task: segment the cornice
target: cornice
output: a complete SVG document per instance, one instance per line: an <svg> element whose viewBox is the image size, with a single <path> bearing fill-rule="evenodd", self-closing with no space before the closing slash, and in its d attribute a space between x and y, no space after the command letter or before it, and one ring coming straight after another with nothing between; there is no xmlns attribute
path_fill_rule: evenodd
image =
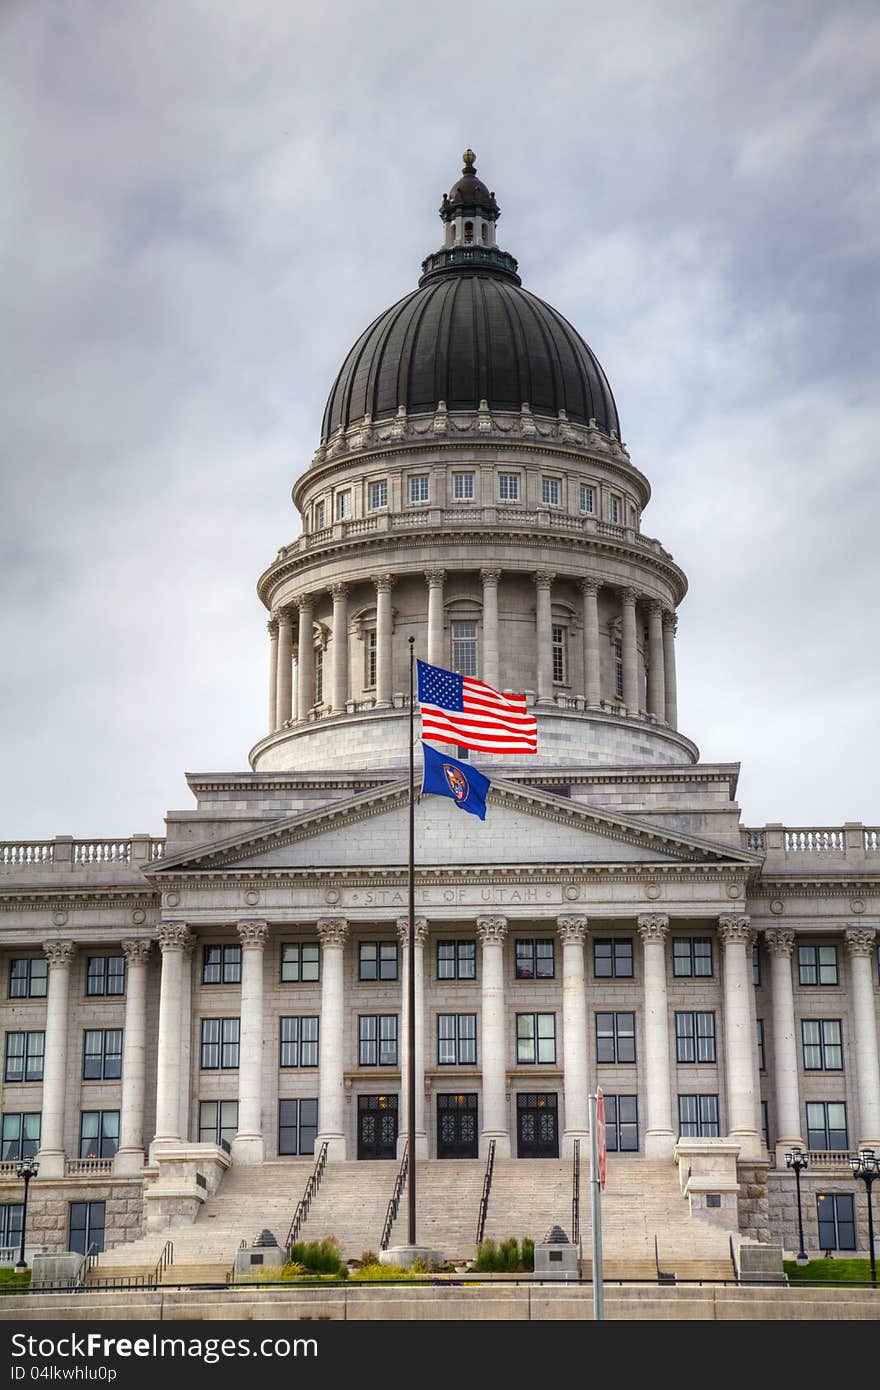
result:
<svg viewBox="0 0 880 1390"><path fill-rule="evenodd" d="M27 909L38 909L53 906L63 907L73 905L78 909L97 910L116 907L158 909L160 905L160 894L158 890L153 891L145 884L127 893L121 892L116 889L103 893L99 886L91 885L80 890L73 888L47 890L44 886L30 889L19 886L5 890L0 887L0 903L5 907L15 907Z"/></svg>
<svg viewBox="0 0 880 1390"><path fill-rule="evenodd" d="M511 770L504 779L525 786L593 784L600 785L655 783L684 780L688 781L729 783L738 779L741 764L717 764L668 765L636 768L596 768L580 765L569 768L522 772ZM231 774L186 774L187 785L195 792L232 791L252 791L256 794L265 789L290 790L353 788L357 791L371 784L377 787L399 781L404 774L402 766L398 771L337 773L283 772L246 772Z"/></svg>

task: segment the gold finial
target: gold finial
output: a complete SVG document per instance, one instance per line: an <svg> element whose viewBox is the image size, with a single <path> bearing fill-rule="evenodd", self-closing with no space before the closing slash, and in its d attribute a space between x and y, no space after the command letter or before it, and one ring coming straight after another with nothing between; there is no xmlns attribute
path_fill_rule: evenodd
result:
<svg viewBox="0 0 880 1390"><path fill-rule="evenodd" d="M464 166L462 173L467 175L476 173L475 166L476 156L473 150L467 148L462 156Z"/></svg>

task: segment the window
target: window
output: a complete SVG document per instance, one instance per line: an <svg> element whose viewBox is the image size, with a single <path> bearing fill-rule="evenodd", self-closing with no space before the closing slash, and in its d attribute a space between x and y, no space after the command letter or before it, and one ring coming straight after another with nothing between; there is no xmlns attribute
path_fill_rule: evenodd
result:
<svg viewBox="0 0 880 1390"><path fill-rule="evenodd" d="M554 625L551 630L552 636L552 654L553 684L566 684L566 632L564 627Z"/></svg>
<svg viewBox="0 0 880 1390"><path fill-rule="evenodd" d="M617 697L622 698L623 694L623 670L622 641L614 639L611 644L612 648L612 655L614 670L615 693Z"/></svg>
<svg viewBox="0 0 880 1390"><path fill-rule="evenodd" d="M465 677L477 678L477 624L473 621L453 621L452 626L452 670Z"/></svg>
<svg viewBox="0 0 880 1390"><path fill-rule="evenodd" d="M279 1064L282 1068L297 1067L313 1067L318 1065L319 1059L318 1039L319 1035L319 1016L293 1016L280 1018L280 1057Z"/></svg>
<svg viewBox="0 0 880 1390"><path fill-rule="evenodd" d="M236 1018L202 1018L201 1023L201 1068L206 1070L221 1069L237 1069L239 1065L240 1020Z"/></svg>
<svg viewBox="0 0 880 1390"><path fill-rule="evenodd" d="M822 1020L806 1020L802 1021L803 1062L805 1070L842 1070L843 1064L841 1021L836 1019Z"/></svg>
<svg viewBox="0 0 880 1390"><path fill-rule="evenodd" d="M639 1147L637 1097L633 1095L605 1095L606 1147L609 1152L637 1152Z"/></svg>
<svg viewBox="0 0 880 1390"><path fill-rule="evenodd" d="M679 1095L678 1100L679 1122L679 1137L720 1137L718 1102L718 1095Z"/></svg>
<svg viewBox="0 0 880 1390"><path fill-rule="evenodd" d="M712 941L707 938L673 938L673 975L679 977L711 977L713 973L712 952Z"/></svg>
<svg viewBox="0 0 880 1390"><path fill-rule="evenodd" d="M230 945L222 946L216 945L204 947L202 980L203 984L238 984L241 980L241 945Z"/></svg>
<svg viewBox="0 0 880 1390"><path fill-rule="evenodd" d="M359 980L364 981L376 981L397 980L398 976L397 942L361 942L359 946Z"/></svg>
<svg viewBox="0 0 880 1390"><path fill-rule="evenodd" d="M517 1063L540 1064L556 1063L555 1014L516 1014Z"/></svg>
<svg viewBox="0 0 880 1390"><path fill-rule="evenodd" d="M377 630L374 628L365 630L365 678L364 685L365 689L375 688L377 667Z"/></svg>
<svg viewBox="0 0 880 1390"><path fill-rule="evenodd" d="M41 1112L19 1113L2 1114L2 1144L0 1144L0 1160L6 1162L35 1156L40 1148L41 1125Z"/></svg>
<svg viewBox="0 0 880 1390"><path fill-rule="evenodd" d="M473 501L475 495L474 480L474 474L470 472L453 474L453 499Z"/></svg>
<svg viewBox="0 0 880 1390"><path fill-rule="evenodd" d="M307 1099L282 1099L279 1103L278 1151L280 1155L313 1155L318 1125L318 1102L316 1098Z"/></svg>
<svg viewBox="0 0 880 1390"><path fill-rule="evenodd" d="M199 1142L229 1147L237 1132L238 1124L238 1102L233 1100L203 1101L199 1103Z"/></svg>
<svg viewBox="0 0 880 1390"><path fill-rule="evenodd" d="M438 1065L475 1065L477 1060L476 1043L476 1014L439 1014L437 1020L438 1051L437 1055Z"/></svg>
<svg viewBox="0 0 880 1390"><path fill-rule="evenodd" d="M599 978L633 978L633 943L631 938L614 938L612 939L595 939L593 943L594 967L594 977Z"/></svg>
<svg viewBox="0 0 880 1390"><path fill-rule="evenodd" d="M610 521L614 524L619 524L621 512L620 502L618 498L612 495L609 500L609 511Z"/></svg>
<svg viewBox="0 0 880 1390"><path fill-rule="evenodd" d="M487 226L484 222L481 226L481 240L484 245L488 245L488 230Z"/></svg>
<svg viewBox="0 0 880 1390"><path fill-rule="evenodd" d="M596 1042L598 1063L626 1064L635 1062L635 1039L634 1012L596 1012Z"/></svg>
<svg viewBox="0 0 880 1390"><path fill-rule="evenodd" d="M498 480L498 495L500 501L520 501L520 475L516 473L500 473Z"/></svg>
<svg viewBox="0 0 880 1390"><path fill-rule="evenodd" d="M359 1066L396 1066L398 1061L398 1021L396 1015L359 1016Z"/></svg>
<svg viewBox="0 0 880 1390"><path fill-rule="evenodd" d="M83 1080L111 1080L120 1079L122 1072L122 1042L123 1034L121 1029L84 1030L83 1065Z"/></svg>
<svg viewBox="0 0 880 1390"><path fill-rule="evenodd" d="M337 520L348 519L351 515L351 501L352 495L349 489L336 493L335 504L335 512Z"/></svg>
<svg viewBox="0 0 880 1390"><path fill-rule="evenodd" d="M836 986L839 982L838 974L837 949L835 945L816 946L805 945L798 948L799 983L804 986Z"/></svg>
<svg viewBox="0 0 880 1390"><path fill-rule="evenodd" d="M769 1149L769 1130L768 1103L765 1099L760 1101L762 1135L765 1148Z"/></svg>
<svg viewBox="0 0 880 1390"><path fill-rule="evenodd" d="M81 1115L79 1159L104 1158L112 1158L117 1151L119 1136L119 1111L83 1111Z"/></svg>
<svg viewBox="0 0 880 1390"><path fill-rule="evenodd" d="M754 944L752 952L753 985L757 987L761 985L761 966L760 945Z"/></svg>
<svg viewBox="0 0 880 1390"><path fill-rule="evenodd" d="M87 958L86 995L91 996L123 996L125 988L125 960L123 956L101 956Z"/></svg>
<svg viewBox="0 0 880 1390"><path fill-rule="evenodd" d="M324 651L323 647L319 647L315 650L314 657L315 704L323 703L323 680L324 658Z"/></svg>
<svg viewBox="0 0 880 1390"><path fill-rule="evenodd" d="M560 506L561 487L559 479L546 477L542 479L542 501L543 505Z"/></svg>
<svg viewBox="0 0 880 1390"><path fill-rule="evenodd" d="M692 1063L716 1063L716 1043L715 1014L711 1012L677 1012L675 1016L676 1038L676 1061L683 1064Z"/></svg>
<svg viewBox="0 0 880 1390"><path fill-rule="evenodd" d="M386 479L369 483L369 509L373 510L387 507L388 503L388 483Z"/></svg>
<svg viewBox="0 0 880 1390"><path fill-rule="evenodd" d="M5 1069L4 1078L6 1082L23 1082L40 1081L43 1077L44 1043L45 1034L42 1030L32 1032L11 1032L6 1034L5 1053Z"/></svg>
<svg viewBox="0 0 880 1390"><path fill-rule="evenodd" d="M0 1246L9 1247L20 1246L22 1230L23 1203L2 1203L0 1207Z"/></svg>
<svg viewBox="0 0 880 1390"><path fill-rule="evenodd" d="M442 940L437 942L437 980L474 980L476 976L476 943L472 940Z"/></svg>
<svg viewBox="0 0 880 1390"><path fill-rule="evenodd" d="M92 1249L98 1253L104 1251L105 1221L105 1202L70 1202L69 1207L69 1234L68 1247L71 1252L85 1256Z"/></svg>
<svg viewBox="0 0 880 1390"><path fill-rule="evenodd" d="M411 476L409 480L409 498L410 504L419 504L429 502L429 474L418 475Z"/></svg>
<svg viewBox="0 0 880 1390"><path fill-rule="evenodd" d="M317 532L325 527L325 501L320 501L315 504L313 518L313 529Z"/></svg>
<svg viewBox="0 0 880 1390"><path fill-rule="evenodd" d="M471 244L473 241L473 232L474 230L472 221L466 221L464 224L464 232L463 239L465 244Z"/></svg>
<svg viewBox="0 0 880 1390"><path fill-rule="evenodd" d="M46 957L13 959L10 964L9 997L13 998L30 997L47 997L48 961Z"/></svg>
<svg viewBox="0 0 880 1390"><path fill-rule="evenodd" d="M759 1071L766 1071L766 1065L764 1022L762 1019L761 1019L756 1020L757 1026L757 1043L758 1063Z"/></svg>
<svg viewBox="0 0 880 1390"><path fill-rule="evenodd" d="M320 953L318 943L291 943L281 945L281 983L313 983L319 980Z"/></svg>
<svg viewBox="0 0 880 1390"><path fill-rule="evenodd" d="M580 490L580 508L581 512L590 514L594 513L595 498L593 487L588 485L581 485Z"/></svg>
<svg viewBox="0 0 880 1390"><path fill-rule="evenodd" d="M517 979L554 979L554 942L552 938L529 940L516 939L515 944L515 975Z"/></svg>
<svg viewBox="0 0 880 1390"><path fill-rule="evenodd" d="M807 1117L807 1138L809 1150L819 1150L844 1151L848 1149L848 1140L846 1106L845 1102L809 1102L806 1107Z"/></svg>
<svg viewBox="0 0 880 1390"><path fill-rule="evenodd" d="M857 1250L853 1195L848 1193L819 1193L817 1197L818 1241L820 1250Z"/></svg>

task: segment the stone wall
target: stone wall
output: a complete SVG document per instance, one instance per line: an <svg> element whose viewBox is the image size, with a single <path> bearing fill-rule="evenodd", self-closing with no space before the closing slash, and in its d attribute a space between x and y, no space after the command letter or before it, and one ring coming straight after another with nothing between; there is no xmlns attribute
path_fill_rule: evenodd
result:
<svg viewBox="0 0 880 1390"><path fill-rule="evenodd" d="M144 1233L143 1181L124 1181L108 1178L78 1182L35 1182L31 1185L28 1207L27 1244L45 1246L49 1251L60 1252L69 1249L69 1205L74 1202L105 1202L105 1248L135 1240ZM16 1202L21 1200L21 1184L3 1183L0 1187L0 1202Z"/></svg>
<svg viewBox="0 0 880 1390"><path fill-rule="evenodd" d="M768 1191L768 1169L766 1164L746 1164L740 1163L737 1170L740 1183L740 1191L738 1199L738 1213L739 1229L746 1235L765 1244L771 1241L771 1230Z"/></svg>

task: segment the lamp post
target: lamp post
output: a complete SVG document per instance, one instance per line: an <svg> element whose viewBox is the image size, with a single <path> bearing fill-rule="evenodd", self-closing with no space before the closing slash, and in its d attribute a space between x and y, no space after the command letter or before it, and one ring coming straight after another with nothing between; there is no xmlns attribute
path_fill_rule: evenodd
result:
<svg viewBox="0 0 880 1390"><path fill-rule="evenodd" d="M799 1233L799 1244L798 1261L804 1263L807 1259L804 1243L804 1235L802 1213L800 1178L801 1171L807 1168L809 1163L808 1155L799 1148L795 1147L785 1155L786 1166L795 1173L797 1197L797 1202Z"/></svg>
<svg viewBox="0 0 880 1390"><path fill-rule="evenodd" d="M850 1158L850 1164L854 1178L864 1181L867 1193L868 1217L868 1232L871 1278L871 1286L877 1288L877 1277L872 1204L872 1184L880 1175L880 1163L873 1149L861 1149L857 1156Z"/></svg>
<svg viewBox="0 0 880 1390"><path fill-rule="evenodd" d="M19 1260L15 1266L16 1270L24 1270L28 1267L25 1258L25 1246L29 1184L38 1172L38 1162L32 1158L21 1160L16 1169L17 1176L24 1182L24 1198L22 1214L21 1241Z"/></svg>

